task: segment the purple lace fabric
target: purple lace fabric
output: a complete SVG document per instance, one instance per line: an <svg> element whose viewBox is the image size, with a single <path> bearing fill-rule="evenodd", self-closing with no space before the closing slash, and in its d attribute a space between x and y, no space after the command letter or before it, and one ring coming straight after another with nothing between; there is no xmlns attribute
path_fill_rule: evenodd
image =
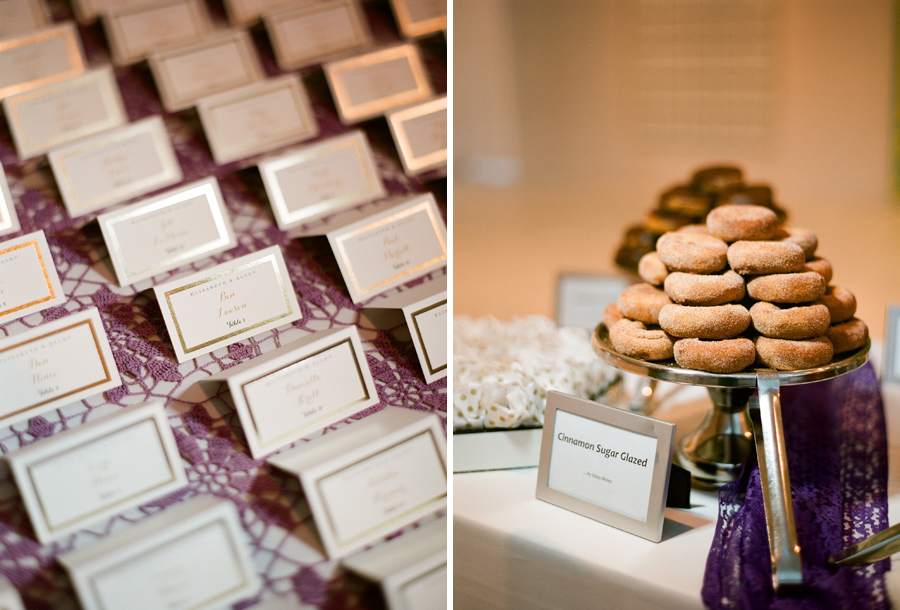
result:
<svg viewBox="0 0 900 610"><path fill-rule="evenodd" d="M870 362L861 368L837 378L817 383L781 388L781 400L794 509L806 588L802 598L775 597L772 589L768 539L758 467L754 458L745 465L740 479L721 488L719 496L719 520L707 564L702 595L704 603L712 609L844 610L883 609L890 607L883 578L889 560L858 568L843 567L832 574L826 566L827 557L887 527L887 450L884 412L877 378Z"/></svg>
<svg viewBox="0 0 900 610"><path fill-rule="evenodd" d="M347 575L336 560L325 559L299 483L251 457L226 387L207 397L196 381L317 331L348 325L357 326L378 393L380 403L299 442L303 443L391 405L435 413L446 427L446 379L426 384L408 330L401 319L394 328L378 328L361 311L383 295L358 305L351 302L332 251L324 238L290 239L275 226L254 158L219 167L213 162L195 112L164 114L150 72L144 67L115 69L130 121L162 113L184 174L184 183L216 175L239 243L234 249L156 278L157 284L181 274L201 270L272 245L280 246L302 309L302 320L178 365L160 311L147 282L123 289L115 283L99 227L90 221L99 213L73 220L65 213L51 171L41 160L19 161L6 128L0 128L0 154L23 230L18 235L42 229L46 234L67 300L61 306L0 325L0 339L92 306L98 308L123 381L120 387L0 430L0 451L7 453L131 404L152 400L164 401L189 480L187 488L48 545L38 544L8 469L0 466L0 571L17 587L29 610L55 609L68 604L74 592L55 556L115 532L196 494L212 494L235 503L251 556L264 585L257 595L234 606L242 610L274 596L284 597L293 608L378 608L381 602ZM432 191L446 219L446 178L437 171L414 180L404 175L386 122L380 118L349 128L340 124L321 69L314 67L299 72L311 98L323 139L357 128L366 131L381 177L390 196ZM437 93L446 91L446 48L442 34L417 41ZM366 3L366 10L377 44L399 40L388 2ZM110 61L101 25L79 28L90 67ZM267 75L278 74L264 29L251 31ZM67 2L50 3L55 22L72 18ZM222 4L210 1L209 9L219 26L224 26ZM433 278L422 278L392 291L390 295Z"/></svg>

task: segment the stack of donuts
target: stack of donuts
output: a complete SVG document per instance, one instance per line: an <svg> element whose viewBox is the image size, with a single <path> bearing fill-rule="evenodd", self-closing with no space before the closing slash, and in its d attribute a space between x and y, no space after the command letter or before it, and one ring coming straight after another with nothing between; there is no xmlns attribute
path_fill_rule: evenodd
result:
<svg viewBox="0 0 900 610"><path fill-rule="evenodd" d="M711 209L703 225L689 225L661 235L654 251L642 256L637 270L644 283L632 285L603 313L613 348L626 356L654 361L674 358L680 367L719 373L739 372L753 365L780 370L800 370L826 365L837 354L863 347L869 335L865 323L854 317L857 302L850 291L830 284L833 273L829 261L816 255L817 237L806 229L783 227L777 215L767 206L728 204Z"/></svg>

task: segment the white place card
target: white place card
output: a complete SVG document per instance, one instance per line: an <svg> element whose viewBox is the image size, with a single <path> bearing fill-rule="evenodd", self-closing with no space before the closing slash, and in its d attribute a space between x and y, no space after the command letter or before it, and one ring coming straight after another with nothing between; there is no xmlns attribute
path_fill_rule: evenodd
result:
<svg viewBox="0 0 900 610"><path fill-rule="evenodd" d="M264 79L264 73L249 33L243 29L211 34L191 43L151 54L147 59L165 109L170 112L176 112L190 107L203 97L234 89Z"/></svg>
<svg viewBox="0 0 900 610"><path fill-rule="evenodd" d="M194 358L249 337L297 320L302 314L279 246L273 246L208 269L155 286L154 290L179 362Z"/></svg>
<svg viewBox="0 0 900 610"><path fill-rule="evenodd" d="M294 150L275 158L270 158L259 163L259 169L278 227L284 231L332 213L384 197L386 193L365 133L357 130Z"/></svg>
<svg viewBox="0 0 900 610"><path fill-rule="evenodd" d="M123 530L57 557L70 577L83 610L158 610L162 609L219 610L256 594L262 585L250 559L246 538L233 503L210 495L198 495Z"/></svg>
<svg viewBox="0 0 900 610"><path fill-rule="evenodd" d="M0 236L20 231L20 225L4 169L0 165Z"/></svg>
<svg viewBox="0 0 900 610"><path fill-rule="evenodd" d="M655 542L661 541L676 425L551 390L547 396L536 498Z"/></svg>
<svg viewBox="0 0 900 610"><path fill-rule="evenodd" d="M252 455L258 459L310 434L378 403L378 396L356 327L344 327L316 333L228 369L201 381L202 385L226 383L229 389Z"/></svg>
<svg viewBox="0 0 900 610"><path fill-rule="evenodd" d="M4 456L15 479L38 540L44 544L171 493L187 485L185 470L161 401L130 406L27 446Z"/></svg>
<svg viewBox="0 0 900 610"><path fill-rule="evenodd" d="M43 230L16 238L0 242L0 324L61 304L66 301L54 262Z"/></svg>
<svg viewBox="0 0 900 610"><path fill-rule="evenodd" d="M202 37L212 30L212 24L204 2L200 0L156 0L149 2L115 4L109 7L102 15L103 26L108 40L113 63L118 66L130 65L146 59L151 53L181 44L186 44Z"/></svg>
<svg viewBox="0 0 900 610"><path fill-rule="evenodd" d="M587 329L592 331L600 323L604 309L609 305L617 302L619 296L630 283L628 279L622 276L609 274L599 275L562 273L558 276L556 302L556 321L558 326L563 327L567 326Z"/></svg>
<svg viewBox="0 0 900 610"><path fill-rule="evenodd" d="M3 99L3 107L18 156L23 160L43 154L54 148L103 131L124 125L128 119L114 73L111 66L87 71L83 74L54 84Z"/></svg>
<svg viewBox="0 0 900 610"><path fill-rule="evenodd" d="M288 74L241 87L199 100L197 110L214 159L217 164L221 165L316 137L319 132L319 127L304 86L298 75Z"/></svg>
<svg viewBox="0 0 900 610"><path fill-rule="evenodd" d="M126 286L232 248L236 245L236 240L216 177L210 177L166 192L150 199L99 216L98 220L119 285Z"/></svg>
<svg viewBox="0 0 900 610"><path fill-rule="evenodd" d="M0 609L5 610L26 610L18 591L12 583L4 576L0 574Z"/></svg>
<svg viewBox="0 0 900 610"><path fill-rule="evenodd" d="M149 1L147 0L71 0L72 8L78 23L82 25L89 25L95 22L100 18L102 14L116 7L120 7L129 4L135 4Z"/></svg>
<svg viewBox="0 0 900 610"><path fill-rule="evenodd" d="M391 0L391 5L402 34L408 37L417 37L447 29L447 0Z"/></svg>
<svg viewBox="0 0 900 610"><path fill-rule="evenodd" d="M41 87L79 75L85 70L85 61L78 32L74 24L70 22L65 22L22 35L0 39L0 99Z"/></svg>
<svg viewBox="0 0 900 610"><path fill-rule="evenodd" d="M881 368L881 378L883 382L900 383L900 304L894 303L890 303L886 309L885 332L884 336L883 357L883 364Z"/></svg>
<svg viewBox="0 0 900 610"><path fill-rule="evenodd" d="M0 38L22 34L46 27L51 24L49 9L43 0L0 0Z"/></svg>
<svg viewBox="0 0 900 610"><path fill-rule="evenodd" d="M417 47L410 43L406 43L326 63L323 68L342 123L351 124L382 115L388 110L432 97L432 89Z"/></svg>
<svg viewBox="0 0 900 610"><path fill-rule="evenodd" d="M69 216L73 218L120 203L181 181L182 171L164 123L160 116L152 116L119 128L99 134L53 150L47 156Z"/></svg>
<svg viewBox="0 0 900 610"><path fill-rule="evenodd" d="M302 485L326 553L332 559L360 549L428 515L446 509L447 502L446 440L438 417L432 413L397 407L387 407L381 411L268 459L269 464L297 476Z"/></svg>
<svg viewBox="0 0 900 610"><path fill-rule="evenodd" d="M240 27L244 27L254 25L266 14L276 11L285 6L291 4L295 0L224 0L224 4L229 23L233 26Z"/></svg>
<svg viewBox="0 0 900 610"><path fill-rule="evenodd" d="M385 115L406 175L417 175L429 170L447 166L447 96L437 98L390 111Z"/></svg>
<svg viewBox="0 0 900 610"><path fill-rule="evenodd" d="M51 409L72 403L122 384L98 310L91 308L44 324L0 340L0 385L3 389L4 400L0 406L0 425L8 426L38 415Z"/></svg>
<svg viewBox="0 0 900 610"><path fill-rule="evenodd" d="M315 3L283 9L264 16L264 23L270 39L278 66L285 71L312 65L339 55L361 50L372 45L372 38L366 17L359 0L330 0L326 2Z"/></svg>

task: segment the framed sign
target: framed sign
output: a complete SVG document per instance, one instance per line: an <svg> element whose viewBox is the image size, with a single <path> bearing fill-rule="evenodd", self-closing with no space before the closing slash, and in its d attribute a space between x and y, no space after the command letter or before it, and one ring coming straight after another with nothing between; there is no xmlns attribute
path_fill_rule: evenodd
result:
<svg viewBox="0 0 900 610"><path fill-rule="evenodd" d="M569 326L593 330L601 320L604 309L611 303L616 303L620 294L630 283L626 277L614 275L597 275L562 273L557 278L556 321L559 326Z"/></svg>

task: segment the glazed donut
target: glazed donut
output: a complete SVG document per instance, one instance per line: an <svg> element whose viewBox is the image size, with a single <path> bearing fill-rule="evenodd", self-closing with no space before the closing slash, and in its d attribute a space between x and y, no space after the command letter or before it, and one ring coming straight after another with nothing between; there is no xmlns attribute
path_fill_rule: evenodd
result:
<svg viewBox="0 0 900 610"><path fill-rule="evenodd" d="M659 311L666 305L672 302L663 291L645 283L630 285L620 295L617 303L619 311L624 317L649 324L658 324Z"/></svg>
<svg viewBox="0 0 900 610"><path fill-rule="evenodd" d="M778 370L800 370L822 366L831 361L834 350L831 342L827 337L823 336L805 340L793 340L781 339L759 336L754 339L757 355L757 361L766 367Z"/></svg>
<svg viewBox="0 0 900 610"><path fill-rule="evenodd" d="M609 337L613 347L616 351L626 356L647 360L664 360L673 357L673 339L660 329L647 329L643 323L631 320L623 319L612 327L609 332Z"/></svg>
<svg viewBox="0 0 900 610"><path fill-rule="evenodd" d="M753 205L726 204L715 208L707 215L707 224L710 234L730 243L741 240L762 240L769 239L776 235L779 224L778 218L774 211L766 207Z"/></svg>
<svg viewBox="0 0 900 610"><path fill-rule="evenodd" d="M733 243L728 247L727 260L733 270L742 275L757 275L795 272L804 270L805 258L802 248L794 243L783 241L749 241L741 240Z"/></svg>
<svg viewBox="0 0 900 610"><path fill-rule="evenodd" d="M761 334L770 338L791 339L796 340L813 338L825 334L830 324L830 314L827 307L821 304L792 307L781 307L772 303L761 301L754 304L749 310L754 328Z"/></svg>
<svg viewBox="0 0 900 610"><path fill-rule="evenodd" d="M611 303L604 309L603 316L603 323L606 325L607 329L612 329L613 326L624 318L620 312L616 303Z"/></svg>
<svg viewBox="0 0 900 610"><path fill-rule="evenodd" d="M814 257L818 244L816 235L807 229L791 227L782 227L782 231L787 235L781 238L781 241L798 244L803 250L806 258L808 261Z"/></svg>
<svg viewBox="0 0 900 610"><path fill-rule="evenodd" d="M657 286L662 285L668 274L668 270L659 258L658 254L654 251L646 254L641 258L638 264L638 274L647 283Z"/></svg>
<svg viewBox="0 0 900 610"><path fill-rule="evenodd" d="M833 345L835 353L839 353L860 348L866 343L868 336L868 329L866 325L862 320L856 318L852 318L847 321L833 325L827 330L826 335Z"/></svg>
<svg viewBox="0 0 900 610"><path fill-rule="evenodd" d="M660 259L670 271L678 271L704 274L717 272L725 268L727 261L727 244L718 238L708 235L686 232L671 232L661 236L657 242L656 247Z"/></svg>
<svg viewBox="0 0 900 610"><path fill-rule="evenodd" d="M819 273L811 271L796 273L787 273L757 276L747 282L747 292L752 299L776 303L802 303L816 300L824 294L826 286L823 278Z"/></svg>
<svg viewBox="0 0 900 610"><path fill-rule="evenodd" d="M694 307L675 304L668 304L661 309L659 315L659 324L667 333L676 337L721 340L735 337L748 328L751 322L749 311L742 305L736 304L730 304L702 307Z"/></svg>
<svg viewBox="0 0 900 610"><path fill-rule="evenodd" d="M831 323L835 324L843 322L853 317L856 311L857 304L855 297L849 290L835 286L828 286L824 294L815 302L823 304L828 308L831 316Z"/></svg>
<svg viewBox="0 0 900 610"><path fill-rule="evenodd" d="M756 356L755 348L752 340L742 337L738 338L714 341L691 338L677 340L674 345L674 356L677 363L684 368L696 369L716 373L731 373L740 371L750 366L754 363Z"/></svg>
<svg viewBox="0 0 900 610"><path fill-rule="evenodd" d="M732 270L727 270L722 274L703 275L678 272L674 272L665 277L664 290L673 302L684 305L705 306L719 305L741 300L745 294L745 283L743 278Z"/></svg>

